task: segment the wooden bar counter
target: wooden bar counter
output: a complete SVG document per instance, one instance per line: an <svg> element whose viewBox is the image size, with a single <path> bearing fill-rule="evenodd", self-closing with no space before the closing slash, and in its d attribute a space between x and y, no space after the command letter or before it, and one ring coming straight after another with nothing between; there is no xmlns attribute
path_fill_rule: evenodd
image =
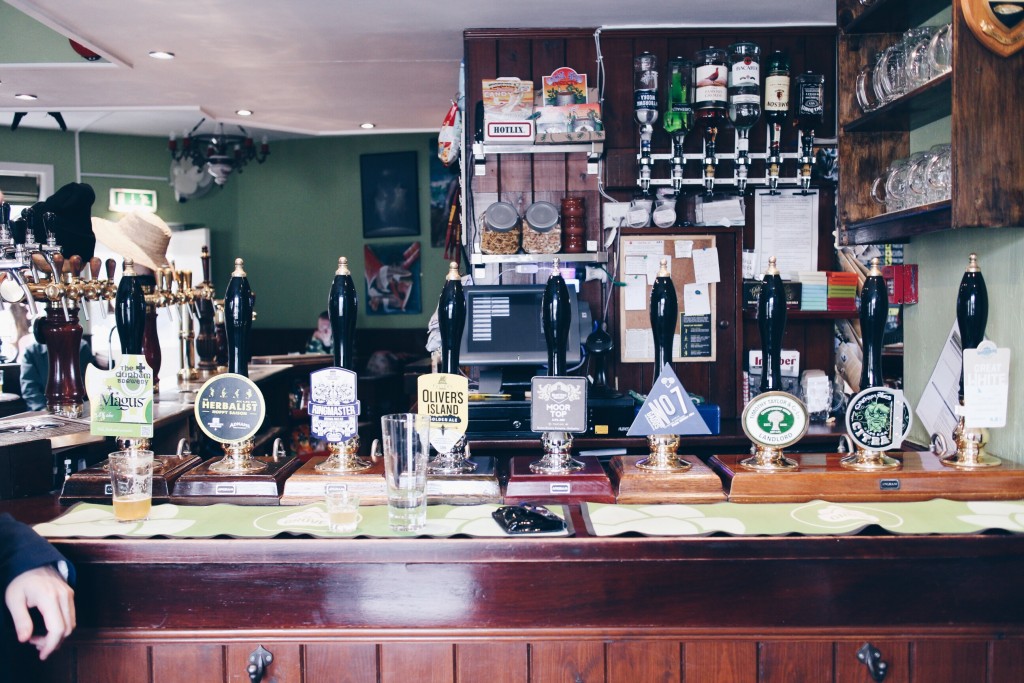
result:
<svg viewBox="0 0 1024 683"><path fill-rule="evenodd" d="M260 644L274 655L264 681L436 681L465 683L471 681L723 681L872 681L856 651L869 641L888 665L887 681L1019 681L1024 667L1024 595L1013 587L1024 571L1024 535L919 536L861 535L841 537L590 538L578 508L571 508L576 535L570 538L329 540L308 538L180 540L66 540L55 543L77 566L78 631L34 680L91 682L248 681L248 657ZM29 522L50 518L60 510L48 498L1 505Z"/></svg>

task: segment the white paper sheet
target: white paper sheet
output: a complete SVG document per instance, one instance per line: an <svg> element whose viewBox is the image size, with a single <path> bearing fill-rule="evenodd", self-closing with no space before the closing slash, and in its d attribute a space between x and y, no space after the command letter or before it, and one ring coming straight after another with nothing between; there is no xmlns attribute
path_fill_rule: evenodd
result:
<svg viewBox="0 0 1024 683"><path fill-rule="evenodd" d="M701 283L690 283L684 285L683 295L684 309L684 313L689 316L700 315L710 315L711 309L709 291L709 285Z"/></svg>
<svg viewBox="0 0 1024 683"><path fill-rule="evenodd" d="M718 256L718 251L716 247L700 249L693 250L692 256L694 271L694 278L697 283L716 283L721 281L721 279Z"/></svg>
<svg viewBox="0 0 1024 683"><path fill-rule="evenodd" d="M622 253L627 256L642 255L658 257L664 253L664 240L622 240Z"/></svg>
<svg viewBox="0 0 1024 683"><path fill-rule="evenodd" d="M625 275L624 278L625 285L624 300L626 310L646 310L648 306L648 300L646 287L647 279L645 274L639 274L635 275Z"/></svg>
<svg viewBox="0 0 1024 683"><path fill-rule="evenodd" d="M778 195L770 195L768 190L755 191L755 251L757 255L757 272L762 273L766 271L769 257L775 256L777 266L783 279L792 280L799 271L817 271L818 233L818 213L819 197L818 193L801 195L798 190L784 190Z"/></svg>
<svg viewBox="0 0 1024 683"><path fill-rule="evenodd" d="M693 241L689 240L676 240L674 242L675 258L691 258L693 245Z"/></svg>
<svg viewBox="0 0 1024 683"><path fill-rule="evenodd" d="M952 436L958 420L957 413L959 406L958 392L962 358L961 343L957 324L955 320L931 375L917 406L916 411L918 417L929 435L940 434L946 441L946 454L955 452Z"/></svg>
<svg viewBox="0 0 1024 683"><path fill-rule="evenodd" d="M629 359L634 359L653 358L654 350L653 336L650 330L644 329L625 329L625 346L623 350L623 357Z"/></svg>

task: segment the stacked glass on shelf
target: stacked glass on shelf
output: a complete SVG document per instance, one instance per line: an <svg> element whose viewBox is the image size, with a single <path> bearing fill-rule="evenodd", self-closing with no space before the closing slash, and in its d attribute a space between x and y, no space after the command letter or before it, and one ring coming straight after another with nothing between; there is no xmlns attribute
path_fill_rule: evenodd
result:
<svg viewBox="0 0 1024 683"><path fill-rule="evenodd" d="M949 199L951 188L951 146L947 144L936 144L926 151L915 152L910 157L894 160L885 172L874 180L871 190L872 199L884 207L886 213L895 212Z"/></svg>
<svg viewBox="0 0 1024 683"><path fill-rule="evenodd" d="M858 74L856 85L857 102L863 112L867 113L887 104L951 70L952 32L950 23L940 26L926 26L910 28L904 32L898 41L876 54L871 62L864 65Z"/></svg>

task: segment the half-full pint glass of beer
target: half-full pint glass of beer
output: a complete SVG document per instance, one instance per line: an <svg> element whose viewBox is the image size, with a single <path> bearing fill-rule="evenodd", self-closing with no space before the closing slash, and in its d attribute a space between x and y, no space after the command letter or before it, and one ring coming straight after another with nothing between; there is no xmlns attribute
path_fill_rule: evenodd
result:
<svg viewBox="0 0 1024 683"><path fill-rule="evenodd" d="M154 463L153 452L148 450L124 450L111 453L108 460L112 486L112 499L115 518L119 521L126 522L142 520L146 519L151 509L153 468Z"/></svg>

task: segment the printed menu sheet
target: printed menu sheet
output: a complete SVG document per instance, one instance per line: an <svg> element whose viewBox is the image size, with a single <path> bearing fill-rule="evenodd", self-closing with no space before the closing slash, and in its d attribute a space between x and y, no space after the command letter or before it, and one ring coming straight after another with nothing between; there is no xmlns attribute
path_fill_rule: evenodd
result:
<svg viewBox="0 0 1024 683"><path fill-rule="evenodd" d="M755 230L756 278L766 271L770 257L776 257L776 264L784 280L793 280L800 271L817 271L819 194L815 193L804 195L798 190L782 190L776 195L771 195L768 190L755 191Z"/></svg>

